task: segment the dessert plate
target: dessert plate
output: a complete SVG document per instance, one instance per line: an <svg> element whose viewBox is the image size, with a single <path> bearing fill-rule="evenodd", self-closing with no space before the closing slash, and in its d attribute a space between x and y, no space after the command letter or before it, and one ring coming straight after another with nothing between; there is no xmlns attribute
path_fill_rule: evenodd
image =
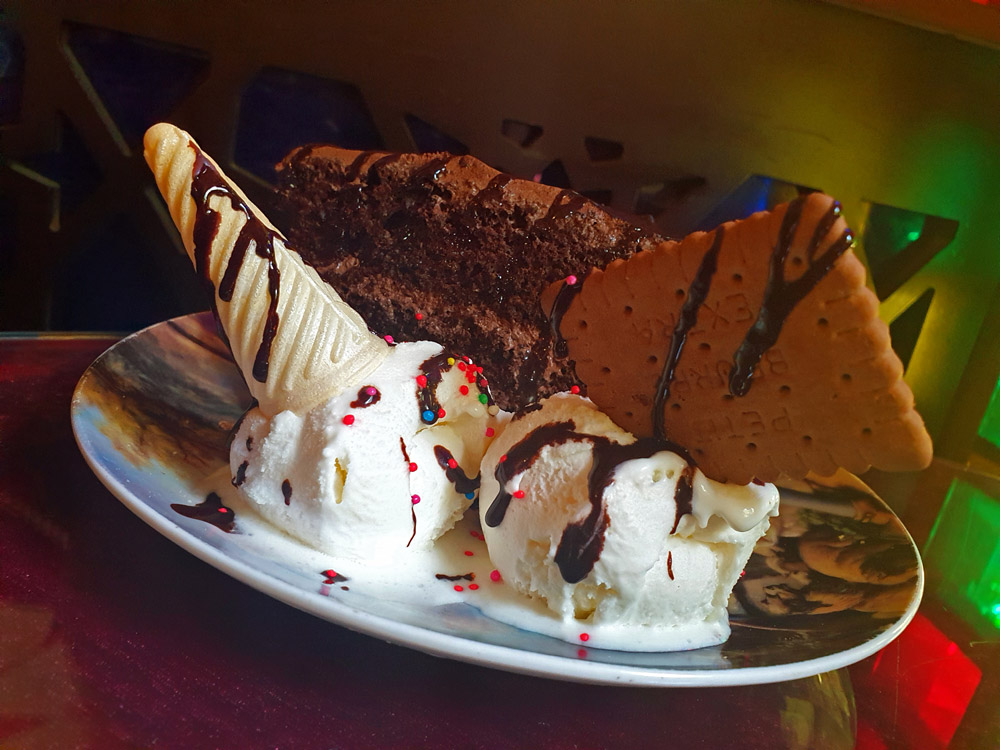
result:
<svg viewBox="0 0 1000 750"><path fill-rule="evenodd" d="M336 624L429 653L511 671L582 682L655 686L717 686L755 684L796 679L843 667L871 655L897 637L916 612L923 589L923 572L917 551L902 524L858 479L845 475L782 489L781 512L757 547L731 600L732 637L723 645L686 652L622 652L585 648L509 624L519 601L504 585L490 580L488 558L472 518L446 536L440 551L423 568L426 580L393 586L391 571L341 563L296 542L254 516L229 487L227 434L249 404L249 395L208 312L160 323L118 342L90 367L77 386L70 413L80 450L98 477L124 504L156 530L201 559L266 594ZM524 599L526 621L541 615Z"/></svg>

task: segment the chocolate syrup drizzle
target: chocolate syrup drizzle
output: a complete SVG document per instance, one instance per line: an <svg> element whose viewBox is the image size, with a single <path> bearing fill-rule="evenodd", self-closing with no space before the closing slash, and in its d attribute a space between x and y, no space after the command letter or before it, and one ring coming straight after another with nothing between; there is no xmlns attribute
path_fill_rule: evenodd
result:
<svg viewBox="0 0 1000 750"><path fill-rule="evenodd" d="M807 268L803 274L792 282L785 279L785 263L803 210L804 196L789 204L779 232L778 243L771 256L768 278L761 307L756 320L735 352L729 380L730 392L735 396L744 396L749 390L754 371L764 353L775 344L787 317L794 308L832 268L837 259L852 245L853 237L849 229L845 229L841 236L816 258L820 246L841 213L841 204L835 201L817 225L806 251Z"/></svg>
<svg viewBox="0 0 1000 750"><path fill-rule="evenodd" d="M483 206L488 201L502 201L504 197L506 187L514 178L510 175L503 173L499 173L491 179L487 185L475 195L471 203L474 208Z"/></svg>
<svg viewBox="0 0 1000 750"><path fill-rule="evenodd" d="M717 259L724 235L724 226L720 226L716 231L712 244L703 257L696 275L689 288L671 338L670 349L666 358L658 380L652 408L653 433L655 437L662 439L666 437L664 421L664 408L669 395L677 366L689 333L697 321L698 312L706 298L717 267Z"/></svg>
<svg viewBox="0 0 1000 750"><path fill-rule="evenodd" d="M435 578L439 580L452 581L464 580L469 581L474 581L475 577L474 571L464 574L453 575L443 574L435 574Z"/></svg>
<svg viewBox="0 0 1000 750"><path fill-rule="evenodd" d="M454 468L450 467L450 462L455 460L453 454L446 447L439 445L434 445L434 452L437 462L445 472L447 478L454 486L457 493L468 495L475 492L480 487L480 473L472 478L468 477L462 468L456 464Z"/></svg>
<svg viewBox="0 0 1000 750"><path fill-rule="evenodd" d="M437 398L436 391L445 370L457 365L460 360L470 367L474 367L467 358L458 358L446 352L442 352L421 363L419 369L426 379L425 384L417 389L417 397L422 421L427 424L433 424L438 420L441 405ZM488 386L483 377L476 371L473 382L481 394L485 394L487 398L487 405L492 405L494 401ZM449 358L454 359L455 365L448 364ZM425 417L428 413L432 415L429 420Z"/></svg>
<svg viewBox="0 0 1000 750"><path fill-rule="evenodd" d="M587 274L585 273L577 277L576 283L570 284L565 281L556 296L549 314L551 335L553 344L553 350L556 356L561 358L568 356L568 345L561 332L561 325L563 317L575 298L580 292Z"/></svg>
<svg viewBox="0 0 1000 750"><path fill-rule="evenodd" d="M675 487L675 520L670 532L671 535L675 533L680 521L683 516L692 512L693 506L693 479L695 467L690 462L682 472Z"/></svg>
<svg viewBox="0 0 1000 750"><path fill-rule="evenodd" d="M536 222L536 226L543 228L566 217L575 212L590 202L586 197L570 189L563 189L556 196L545 215Z"/></svg>
<svg viewBox="0 0 1000 750"><path fill-rule="evenodd" d="M236 476L232 480L233 487L240 487L245 481L246 473L249 463L246 459L237 468Z"/></svg>
<svg viewBox="0 0 1000 750"><path fill-rule="evenodd" d="M369 385L365 385L358 389L357 398L349 404L354 409L366 408L375 404L381 399L381 394L379 390L373 386Z"/></svg>
<svg viewBox="0 0 1000 750"><path fill-rule="evenodd" d="M667 565L667 569L668 577L672 580L674 580L674 576L672 568L672 552L668 550Z"/></svg>
<svg viewBox="0 0 1000 750"><path fill-rule="evenodd" d="M586 578L600 557L609 520L602 499L619 465L629 460L647 458L662 450L673 450L690 462L681 477L692 476L694 470L686 453L667 441L647 437L626 445L616 443L604 437L575 432L575 422L569 420L543 425L535 429L509 450L504 461L498 463L494 475L499 485L498 493L483 516L488 527L497 527L503 521L512 498L505 488L510 479L531 467L543 448L573 441L587 441L593 445L593 459L588 481L588 496L592 509L584 520L566 525L554 558L564 579L571 584ZM674 529L680 516L691 511L690 480L685 487L679 479L675 496L678 514Z"/></svg>
<svg viewBox="0 0 1000 750"><path fill-rule="evenodd" d="M219 299L229 302L233 297L237 278L251 242L256 254L267 262L269 303L261 343L256 354L251 374L257 382L266 382L272 345L277 332L279 317L277 312L280 284L280 275L274 251L274 240L278 235L257 218L244 201L223 178L217 169L194 144L189 143L195 154L191 192L197 211L193 233L195 266L198 273L211 289L212 284L209 266L211 247L221 223L221 216L207 204L212 195L221 195L229 200L233 209L244 213L246 220L236 240L218 289ZM213 311L218 321L218 312L213 288Z"/></svg>
<svg viewBox="0 0 1000 750"><path fill-rule="evenodd" d="M292 494L292 486L288 478L283 480L281 487L282 493L285 505L288 506L290 505Z"/></svg>
<svg viewBox="0 0 1000 750"><path fill-rule="evenodd" d="M206 497L204 501L194 506L179 504L171 504L171 509L185 517L209 523L227 533L233 532L235 525L235 514L231 509L223 505L220 497L216 492L211 492Z"/></svg>

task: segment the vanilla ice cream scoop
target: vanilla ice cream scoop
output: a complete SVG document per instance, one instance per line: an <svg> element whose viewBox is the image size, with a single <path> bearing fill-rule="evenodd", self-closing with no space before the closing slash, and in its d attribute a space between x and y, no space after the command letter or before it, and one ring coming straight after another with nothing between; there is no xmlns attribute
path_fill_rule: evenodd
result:
<svg viewBox="0 0 1000 750"><path fill-rule="evenodd" d="M438 344L423 342L393 346L385 360L357 389L337 395L302 415L287 410L269 418L258 409L250 410L234 435L230 459L233 482L264 517L293 537L334 556L376 563L390 561L408 550L425 550L457 521L477 496L480 459L492 436L496 420L481 376L466 361L445 355Z"/></svg>
<svg viewBox="0 0 1000 750"><path fill-rule="evenodd" d="M571 641L588 628L591 646L637 650L690 649L721 643L730 635L726 602L758 538L767 531L770 517L777 513L778 493L773 485L727 485L707 479L688 459L652 440L638 440L615 424L584 397L561 393L542 402L541 408L514 417L483 458L480 512L490 556L505 582L525 594L543 600L560 622L553 632Z"/></svg>

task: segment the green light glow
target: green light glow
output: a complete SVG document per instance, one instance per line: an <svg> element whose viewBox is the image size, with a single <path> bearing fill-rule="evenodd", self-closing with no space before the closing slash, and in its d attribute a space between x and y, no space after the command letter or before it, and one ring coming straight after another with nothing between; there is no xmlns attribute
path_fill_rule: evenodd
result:
<svg viewBox="0 0 1000 750"><path fill-rule="evenodd" d="M986 410L978 429L978 434L1000 449L1000 379L998 379Z"/></svg>
<svg viewBox="0 0 1000 750"><path fill-rule="evenodd" d="M984 635L994 635L1000 626L1000 500L975 486L956 480L952 484L922 554L928 574L929 590L963 619Z"/></svg>

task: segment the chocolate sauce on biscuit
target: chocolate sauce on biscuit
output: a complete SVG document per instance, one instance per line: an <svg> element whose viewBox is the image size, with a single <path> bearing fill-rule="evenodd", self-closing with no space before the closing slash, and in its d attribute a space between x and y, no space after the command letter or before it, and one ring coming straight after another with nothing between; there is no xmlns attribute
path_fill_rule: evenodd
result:
<svg viewBox="0 0 1000 750"><path fill-rule="evenodd" d="M570 284L568 281L564 281L556 296L549 314L550 326L554 353L559 357L568 357L568 345L561 331L562 320L573 301L582 289L586 273L576 277L575 283Z"/></svg>
<svg viewBox="0 0 1000 750"><path fill-rule="evenodd" d="M840 215L841 209L839 202L834 202L816 227L806 251L806 271L793 281L786 280L785 265L804 205L804 196L790 203L782 220L777 243L770 260L769 273L761 306L756 319L734 354L729 380L730 394L743 397L749 390L753 373L763 354L775 344L787 317L796 306L832 268L837 259L852 245L853 237L849 229L817 256L821 244Z"/></svg>
<svg viewBox="0 0 1000 750"><path fill-rule="evenodd" d="M706 298L717 267L717 262L724 235L724 226L720 226L716 231L712 244L703 257L698 270L687 292L686 297L672 335L670 347L658 380L652 410L652 419L654 436L661 439L666 437L664 421L664 410L676 369L689 333L697 321L698 312Z"/></svg>

